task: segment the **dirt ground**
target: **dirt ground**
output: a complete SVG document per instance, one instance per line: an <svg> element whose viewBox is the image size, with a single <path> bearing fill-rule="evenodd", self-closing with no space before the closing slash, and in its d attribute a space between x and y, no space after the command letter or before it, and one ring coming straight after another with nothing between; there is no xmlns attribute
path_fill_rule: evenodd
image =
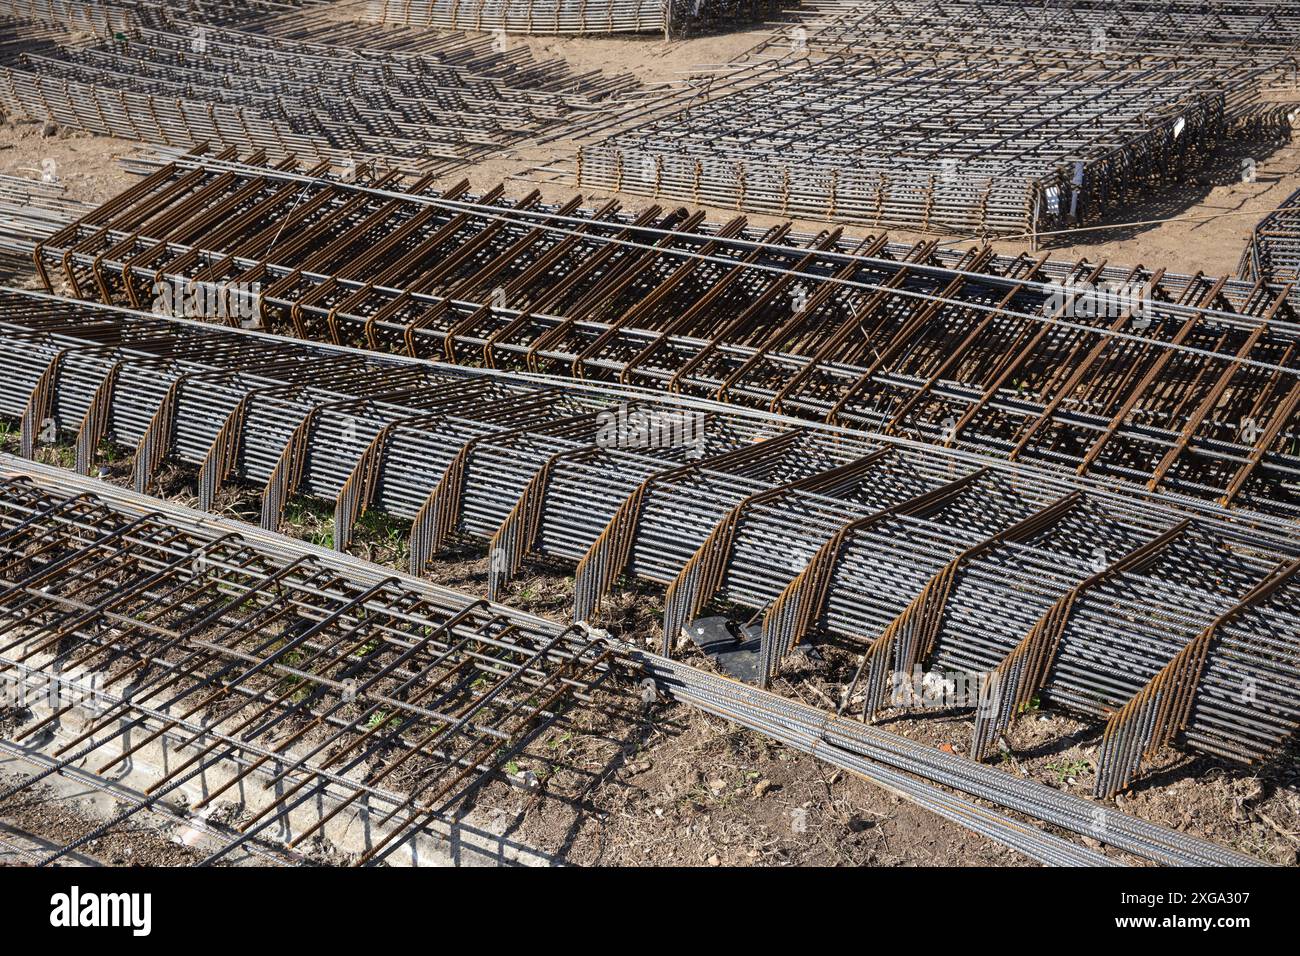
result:
<svg viewBox="0 0 1300 956"><path fill-rule="evenodd" d="M150 818L111 831L83 845L68 859L85 862L89 865L130 866L189 866L198 863L204 855L175 841ZM48 841L51 849L76 840L101 824L103 820L83 814L73 802L53 793L49 788L36 787L26 791L19 797L7 802L0 816L0 840L5 836L4 827L10 827L22 834L31 834ZM0 787L18 782L21 777L13 775L8 778L0 778Z"/></svg>
<svg viewBox="0 0 1300 956"><path fill-rule="evenodd" d="M1170 828L1195 834L1277 865L1298 865L1300 848L1300 766L1295 749L1281 754L1266 766L1248 768L1168 749L1148 764L1131 789L1113 799L1115 808ZM1053 709L1047 702L1017 717L1006 736L1007 747L992 761L1006 771L1087 799L1092 797L1102 724ZM970 710L885 711L876 723L884 730L961 755L968 752L974 727ZM797 661L782 672L783 692L815 706L829 707L854 669L857 661L837 649L824 648L809 661Z"/></svg>

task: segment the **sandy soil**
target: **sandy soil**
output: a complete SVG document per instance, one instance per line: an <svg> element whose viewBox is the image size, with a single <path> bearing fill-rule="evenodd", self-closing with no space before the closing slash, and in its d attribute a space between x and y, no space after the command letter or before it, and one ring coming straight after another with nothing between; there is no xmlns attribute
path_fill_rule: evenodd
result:
<svg viewBox="0 0 1300 956"><path fill-rule="evenodd" d="M560 57L577 71L598 70L611 73L631 72L646 86L679 82L704 70L726 64L764 41L770 35L770 28L760 28L723 32L671 41L652 35L603 38L509 36L506 42L525 46L539 58Z"/></svg>
<svg viewBox="0 0 1300 956"><path fill-rule="evenodd" d="M126 170L118 161L141 150L140 144L63 129L50 130L42 124L30 121L14 120L0 123L0 174L40 180L47 170L63 184L68 197L89 202L102 202L139 180Z"/></svg>

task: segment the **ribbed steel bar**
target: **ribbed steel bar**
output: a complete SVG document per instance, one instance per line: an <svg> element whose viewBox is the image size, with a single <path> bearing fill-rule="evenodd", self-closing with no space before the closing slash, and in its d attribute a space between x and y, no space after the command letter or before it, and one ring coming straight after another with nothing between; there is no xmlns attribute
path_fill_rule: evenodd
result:
<svg viewBox="0 0 1300 956"><path fill-rule="evenodd" d="M169 14L90 44L42 40L16 50L0 64L0 105L10 114L108 135L166 146L212 144L265 151L274 159L301 154L346 170L369 162L414 173L447 172L468 158L510 144L596 108L602 100L633 85L630 78L576 73L558 61L535 61L524 48L500 52L489 39L450 38L418 52L329 45L329 23L322 24L311 39L284 37L269 26L235 28Z"/></svg>
<svg viewBox="0 0 1300 956"><path fill-rule="evenodd" d="M1289 195L1277 208L1266 215L1255 228L1243 252L1239 267L1239 275L1245 281L1294 282L1300 279L1300 191Z"/></svg>
<svg viewBox="0 0 1300 956"><path fill-rule="evenodd" d="M939 0L830 4L828 19L774 37L747 58L685 87L678 96L609 128L601 141L581 145L569 170L578 185L764 213L807 216L965 235L1037 234L1093 219L1202 163L1236 121L1246 121L1263 85L1291 75L1296 43L1293 16L1279 3L1260 16L1232 17L1233 4L1165 4L1191 10L1183 20L1167 9L1123 2L948 4Z"/></svg>
<svg viewBox="0 0 1300 956"><path fill-rule="evenodd" d="M196 18L211 24L238 24L247 25L270 21L278 17L303 15L309 8L327 6L332 0L100 0L93 2L78 0L0 0L0 15L62 28L73 33L89 33L102 37L123 34L140 25L168 23L174 18Z"/></svg>
<svg viewBox="0 0 1300 956"><path fill-rule="evenodd" d="M851 754L920 776L1006 808L1018 810L1057 826L1168 865L1253 865L1253 859L1180 832L1170 831L1083 798L1074 796L851 720L833 717L819 710L655 655L641 654L647 670L677 699L689 702L743 726L774 735L791 745L835 764Z"/></svg>
<svg viewBox="0 0 1300 956"><path fill-rule="evenodd" d="M137 19L129 8L113 4L83 2L79 0L0 0L0 16L36 22L65 28L71 32L90 33L103 37L125 32L137 25Z"/></svg>
<svg viewBox="0 0 1300 956"><path fill-rule="evenodd" d="M265 804L207 859L213 863L301 809L323 806L318 819L295 824L294 846L310 838L359 799L381 817L359 862L381 859L418 830L447 816L460 800L517 753L565 707L592 701L617 661L579 629L537 628L503 617L483 602L413 592L391 576L362 586L341 570L302 554L287 562L232 533L214 532L204 521L171 513L129 514L85 493L63 494L11 476L0 488L0 673L10 680L39 671L60 676L61 696L21 727L20 744L86 710L81 722L65 728L47 766L0 790L1 804L75 763L100 776L165 739L170 757L139 801L43 858L50 864L121 825L202 776L201 807L235 787L264 786Z"/></svg>
<svg viewBox="0 0 1300 956"><path fill-rule="evenodd" d="M785 225L759 232L738 219L717 226L683 210L582 209L579 200L547 207L534 194L511 202L498 189L473 200L462 183L437 195L426 181L399 191L386 182L343 183L311 173L254 168L224 159L178 155L108 205L34 246L36 265L49 289L61 275L75 295L146 308L159 304L159 289L206 291L232 325L243 301L249 322L307 337L457 362L614 380L883 431L1015 460L1039 462L1279 514L1300 514L1297 404L1300 400L1300 328L1285 287L1034 257L996 257L986 249L958 253L828 233L801 236Z"/></svg>
<svg viewBox="0 0 1300 956"><path fill-rule="evenodd" d="M1169 50L1184 55L1212 54L1225 48L1241 55L1274 49L1294 49L1296 29L1300 29L1300 12L1290 0L1070 0L1000 0L983 4L968 0L940 3L935 0L820 0L816 8L824 18L810 34L809 43L828 51L873 41L899 41L899 26L905 19L913 25L912 45L933 48L952 43L1058 47L1088 42L1156 51Z"/></svg>
<svg viewBox="0 0 1300 956"><path fill-rule="evenodd" d="M79 218L85 215L94 207L90 204L72 199L66 195L63 185L57 182L12 175L0 175L0 250L12 253L26 253L31 243L49 237L64 227L68 218Z"/></svg>
<svg viewBox="0 0 1300 956"><path fill-rule="evenodd" d="M197 571L245 585L229 588L206 608L213 622L242 601L251 612L238 623L246 642L267 630L278 608L317 622L330 611L330 576L345 573L351 585L347 595L401 592L408 597L392 627L366 619L407 656L431 643L411 637L409 625L420 623L420 610L432 605L454 615L444 627L413 632L443 643L480 620L505 621L513 642L497 636L494 651L517 648L523 634L565 636L557 627L522 613L473 601L425 581L391 576L381 568L286 539L44 466L4 457L0 565L9 571L43 561L49 572L89 589L100 576L83 562L88 551L105 560L131 548L148 555L149 531L165 525L163 551L202 555ZM880 730L832 716L604 638L606 667L642 668L671 696L806 751L1045 864L1106 865L1110 858L950 793L952 789L1155 862L1176 865L1250 865L1256 861L1185 833L1176 832ZM236 641L194 641L199 652L159 664L162 673L129 700L112 700L138 720L155 716L148 693L164 675L184 673L183 664L206 661L209 649L229 649ZM314 572L310 591L254 590L246 585L262 568L277 568L276 583ZM184 639L167 630L123 627L119 644L184 646ZM126 527L129 534L103 535L94 543L78 538L67 553L57 552L67 541L67 529L89 524ZM326 644L322 629L312 642L300 628L290 640L304 651L294 670L309 669L315 647ZM250 776L261 758L256 741L244 741L238 750L244 777ZM239 551L242 561L216 571L209 560L222 546ZM105 608L122 609L146 590L108 600ZM36 543L36 551L11 561L20 538ZM157 717L181 732L190 729L185 719L169 714ZM97 785L100 780L69 764L61 769ZM339 776L328 762L316 772L329 783ZM464 633L462 644L484 639L480 628ZM427 703L413 694L405 700L413 712ZM233 840L208 858L213 863L236 845ZM86 842L83 838L58 850L64 857ZM274 775L278 781L300 768L296 762ZM16 589L0 592L6 606L15 599ZM209 733L218 737L228 721L220 719ZM86 649L96 653L106 640L101 636ZM148 577L147 567L131 569L139 579ZM274 755L286 766L283 746Z"/></svg>
<svg viewBox="0 0 1300 956"><path fill-rule="evenodd" d="M1040 694L1076 713L1103 719L1122 707L1213 620L1296 556L1293 535L1235 523L1216 509L1112 495L1024 466L1001 466L880 436L850 433L643 393L450 368L10 292L6 298L0 371L14 386L0 413L21 421L24 453L75 432L78 468L88 470L102 441L133 448L136 487L143 490L165 460L197 469L200 503L209 508L222 482L237 480L261 489L263 526L279 528L284 506L297 494L333 503L336 546L347 547L356 518L370 506L411 522L411 567L417 572L458 533L488 541L493 595L530 553L576 562L574 618L589 620L623 573L667 587L663 641L669 650L684 627L720 598L751 611L760 634L759 675L771 677L796 642L816 636L865 650L863 714L900 704L884 690L922 665L982 676L992 687L977 716L973 752L984 755L1026 701ZM1202 681L1195 715L1181 725L1192 748L1225 713L1252 726L1231 752L1237 760L1261 760L1284 744L1296 704L1269 694L1243 714L1233 686ZM1260 659L1239 673L1262 682L1294 651L1295 634L1279 638L1277 662Z"/></svg>
<svg viewBox="0 0 1300 956"><path fill-rule="evenodd" d="M567 0L371 0L362 16L374 22L455 30L488 31L529 34L584 35L657 32L669 37L682 37L701 25L722 27L763 20L780 12L782 4L775 0Z"/></svg>

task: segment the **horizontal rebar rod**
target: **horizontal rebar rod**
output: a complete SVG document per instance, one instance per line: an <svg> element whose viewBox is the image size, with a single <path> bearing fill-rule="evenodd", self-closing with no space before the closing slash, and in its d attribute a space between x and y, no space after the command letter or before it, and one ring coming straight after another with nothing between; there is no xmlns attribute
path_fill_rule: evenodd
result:
<svg viewBox="0 0 1300 956"><path fill-rule="evenodd" d="M284 662L286 646L299 651L322 680L325 662L349 659L335 652L363 637L392 648L370 651L369 666L356 677L357 708L366 702L374 679L397 680L406 666L476 641L496 623L499 654L525 646L534 634L549 660L571 668L585 660L592 645L530 615L469 600L449 590L314 547L44 466L3 456L3 531L0 538L0 608L7 613L16 601L35 601L28 623L40 634L58 628L88 662L100 655L121 662L152 649L166 648L170 659L123 704L127 716L149 730L153 719L182 730L187 724L183 715L159 712L150 702L170 692L178 701L187 697L184 683L202 673L231 673L218 656L186 644L185 635L148 626L168 613L161 604L135 617L127 610L146 593L103 593L104 570L122 553L145 558L131 573L163 592L167 609L180 609L202 596L204 581L227 581L220 596L212 595L193 624L220 628L237 606L246 611L228 637L210 645L221 648L257 644L275 621L279 647L266 653L267 665ZM1256 862L1222 848L872 728L864 727L605 639L605 661L621 660L644 668L674 697L786 742L1044 862L1076 865L1108 863L1106 857L947 793L937 783L1162 864L1239 865ZM70 620L59 606L9 582L34 565L60 563L70 587L83 598L100 588L99 604ZM225 741L246 760L260 751L248 732L236 741L222 730L276 690L276 684L255 693L252 677L222 685L248 692L247 701L223 705L203 735ZM274 766L291 780L312 770L357 788L363 785L331 771L339 761L289 763L281 740ZM338 616L318 599L294 599L293 581L311 579L313 592L331 593L327 580L352 582L335 607L355 609ZM150 540L160 530L169 542L164 550L191 558L182 577L166 583L158 568L174 565ZM98 544L65 534L72 527L130 528L128 535ZM115 634L93 633L96 613L121 619ZM412 628L432 608L453 616L440 626ZM38 556L23 556L14 534L40 546ZM314 691L304 714L329 712ZM276 586L257 588L258 575L270 570ZM547 674L534 653L523 670ZM60 856L88 842L85 836L60 849ZM342 639L331 645L327 620ZM280 697L278 705L287 711L300 707ZM25 790L28 784L10 789L0 800ZM270 724L263 706L253 717ZM345 725L355 733L360 717Z"/></svg>
<svg viewBox="0 0 1300 956"><path fill-rule="evenodd" d="M445 367L72 303L45 296L10 293L6 300L8 345L0 348L0 371L15 387L0 412L21 419L24 453L75 430L79 471L90 470L102 440L133 448L136 488L145 489L165 460L198 468L200 504L210 508L222 483L239 480L261 489L262 526L276 530L292 497L309 494L334 505L334 545L347 548L359 516L370 507L411 522L410 564L416 574L459 533L489 542L489 598L535 553L576 563L574 620L589 620L623 573L667 587L662 641L669 652L685 627L718 598L751 609L761 626L760 677L766 681L797 642L814 634L848 640L864 651L864 715L891 704L890 684L923 664L984 676L992 686L977 715L973 752L984 757L1024 704L1039 694L1078 713L1104 719L1123 712L1188 647L1211 641L1194 664L1165 679L1192 706L1152 746L1179 739L1195 750L1247 761L1262 759L1285 744L1296 716L1294 637L1264 638L1219 628L1213 640L1198 636L1223 615L1231 616L1297 554L1293 539L1179 505L1102 495L1027 466L1000 468L874 436L824 431L719 406ZM1271 614L1294 624L1283 583ZM1238 699L1247 685L1261 688L1247 707ZM1125 786L1139 768L1133 762L1116 780Z"/></svg>

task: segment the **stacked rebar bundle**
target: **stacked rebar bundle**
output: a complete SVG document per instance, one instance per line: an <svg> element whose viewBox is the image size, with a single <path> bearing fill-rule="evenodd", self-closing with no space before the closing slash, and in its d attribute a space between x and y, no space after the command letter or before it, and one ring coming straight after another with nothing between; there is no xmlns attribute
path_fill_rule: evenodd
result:
<svg viewBox="0 0 1300 956"><path fill-rule="evenodd" d="M577 629L539 628L498 614L482 603L414 591L393 578L371 573L372 582L302 553L287 560L261 545L162 508L133 514L90 496L8 476L0 485L0 678L32 688L56 680L59 688L18 732L13 745L38 742L44 732L63 730L57 746L28 776L0 789L1 805L68 767L104 781L130 760L148 759L149 747L166 747L170 758L142 799L41 857L53 864L121 825L136 822L167 798L195 789L195 812L221 799L250 800L249 787L266 795L202 862L216 863L252 841L271 842L294 811L307 811L312 821L295 826L291 849L305 846L348 809L370 813L371 840L355 862L380 861L418 831L447 815L566 707L588 702L612 672L613 655ZM23 759L32 755L4 743L5 752Z"/></svg>
<svg viewBox="0 0 1300 956"><path fill-rule="evenodd" d="M138 22L133 12L125 7L112 4L83 2L79 0L0 0L0 16L30 21L47 25L61 27L72 32L89 33L103 37L126 32L136 26Z"/></svg>
<svg viewBox="0 0 1300 956"><path fill-rule="evenodd" d="M822 711L654 655L640 655L643 665L677 698L741 725L750 727L853 772L871 770L871 764L859 765L854 758L877 762L889 768L907 771L1004 808L1014 809L1057 826L1166 865L1244 865L1248 861L1238 854L1151 824L1090 801L1017 778L1010 785L1005 773L944 751L916 743L862 723L829 716ZM889 787L888 777L878 781Z"/></svg>
<svg viewBox="0 0 1300 956"><path fill-rule="evenodd" d="M536 62L524 48L498 52L490 39L452 38L439 47L418 54L342 47L247 30L218 27L204 21L171 19L162 28L140 27L92 45L48 45L18 54L0 69L0 106L12 114L100 134L164 145L194 146L207 142L266 152L274 160L297 154L346 170L368 161L414 173L445 172L469 157L509 144L594 108L599 100L629 85L626 79L577 74L558 64Z"/></svg>
<svg viewBox="0 0 1300 956"><path fill-rule="evenodd" d="M892 245L878 236L850 242L839 231L803 236L787 226L750 230L742 217L716 226L683 209L581 208L581 199L545 206L536 193L511 201L498 189L474 199L463 182L444 191L394 189L390 179L347 183L287 170L255 169L217 157L178 157L109 203L37 246L34 259L48 289L61 276L74 295L152 309L161 289L206 289L222 307L206 315L236 325L237 300L248 308L245 321L305 337L464 363L619 381L894 434L1016 461L1032 461L1277 514L1300 514L1296 480L1300 473L1300 333L1286 288L1080 262L1052 264L1042 257L995 258L987 249L941 254L934 244Z"/></svg>
<svg viewBox="0 0 1300 956"><path fill-rule="evenodd" d="M1288 283L1300 282L1300 191L1288 196L1279 207L1266 215L1255 228L1240 260L1239 274L1243 280Z"/></svg>
<svg viewBox="0 0 1300 956"><path fill-rule="evenodd" d="M1300 725L1300 317L1300 257L1286 258L1290 200L1257 230L1237 280L890 241L748 223L745 209L980 234L1035 233L1091 218L1132 191L1201 161L1260 79L1278 74L1300 19L1270 0L1199 5L1170 0L859 5L820 25L798 50L738 67L577 153L579 184L737 209L726 223L668 204L636 210L433 184L466 159L562 126L625 87L480 40L431 40L425 26L545 33L680 32L699 20L766 15L768 6L668 0L375 1L371 22L332 29L333 15L279 18L280 4L212 2L193 15L173 2L0 2L0 13L94 39L49 34L27 51L0 50L0 109L160 146L137 184L97 208L66 200L54 186L0 176L0 251L30 253L46 295L0 288L0 436L27 461L0 461L0 681L35 694L0 751L32 772L0 784L0 810L65 774L121 801L109 818L54 846L0 843L36 864L72 861L102 836L150 817L191 821L208 836L204 865L251 856L285 863L363 820L362 865L414 846L472 805L475 792L572 710L605 706L616 674L648 674L678 699L810 753L1045 864L1110 865L1116 860L1039 827L1046 824L1157 863L1240 865L1248 858L984 767L1039 699L1101 726L1095 796L1110 799L1170 747L1249 765L1275 759ZM970 761L870 727L884 713L918 713L931 679L972 683ZM837 715L768 694L796 646L815 639L848 662ZM663 592L662 656L634 650L594 627L610 594L632 580ZM573 567L572 626L553 625L493 604L537 557ZM760 687L739 685L670 660L710 613L723 614ZM144 498L168 465L193 479L202 513L243 492L259 499L260 530ZM417 579L467 538L487 547L486 599L474 600ZM347 556L371 511L408 530L409 577ZM333 553L277 537L293 504L332 507ZM126 451L134 493L97 486L86 475ZM238 793L247 810L234 826L207 824L204 810ZM160 777L138 793L114 777L157 760ZM82 478L34 463L50 452Z"/></svg>
<svg viewBox="0 0 1300 956"><path fill-rule="evenodd" d="M126 33L141 24L163 24L174 18L195 18L209 24L247 24L288 13L300 13L304 7L324 5L331 0L100 0L93 2L78 0L0 0L0 16L60 27L75 33L88 33L103 37Z"/></svg>
<svg viewBox="0 0 1300 956"><path fill-rule="evenodd" d="M1040 821L1146 860L1169 865L1252 865L1250 857L855 722L847 721L605 639L594 646L549 623L337 555L29 462L6 458L0 493L0 562L4 580L39 566L46 577L63 576L79 595L100 599L66 614L73 598L32 592L31 574L7 587L0 598L0 621L20 604L37 614L6 629L26 652L56 627L64 636L56 651L13 662L10 679L29 687L57 686L69 705L51 704L61 724L89 712L70 744L66 727L55 743L85 751L77 763L26 742L54 717L43 709L19 725L20 739L0 741L0 751L38 771L6 788L0 800L20 799L56 772L115 797L127 809L79 837L34 851L5 839L10 851L35 863L81 860L81 850L122 824L140 825L148 813L181 821L212 839L197 863L225 863L246 852L265 862L297 862L261 822L285 819L305 804L315 810L316 820L295 820L293 844L302 845L361 793L374 820L412 803L396 780L432 784L418 773L434 741L415 739L434 711L467 687L475 703L459 722L463 738L508 707L507 698L533 688L527 704L537 708L552 673L560 707L600 706L611 670L641 669L672 697L794 746L1048 865L1109 865L1114 860L1023 820ZM148 791L140 794L93 770L96 761L137 757L157 739L165 739L179 763ZM235 830L207 821L203 811L239 784L246 799L258 783L275 796L270 804ZM405 823L390 837L377 827L362 862L383 859L419 826ZM167 800L198 768L205 778L193 813L180 812ZM95 728L113 719L142 731L115 748L94 739ZM154 654L129 696L117 688L140 654ZM129 586L114 596L91 570L122 569ZM349 759L366 748L394 758L348 774ZM204 678L214 673L234 692L216 703ZM278 721L297 730L263 742L256 730ZM461 764L468 791L492 769ZM355 727L378 699L383 708L358 739ZM332 707L336 682L348 690L351 709ZM400 677L403 696L394 704L383 690ZM139 608L150 591L161 597L148 614ZM190 625L177 632L156 625L177 618ZM196 699L211 722L187 715ZM451 673L441 684L425 680L440 669ZM94 692L73 697L88 683ZM110 614L114 628L98 626Z"/></svg>
<svg viewBox="0 0 1300 956"><path fill-rule="evenodd" d="M1040 57L1072 57L1084 52L1111 61L1137 53L1136 64L1164 61L1207 64L1211 71L1200 74L1209 89L1222 92L1230 131L1289 135L1288 103L1297 78L1295 58L1300 15L1293 3L1268 0L1217 0L1208 4L1178 0L1008 0L991 3L943 3L936 0L854 3L831 0L821 8L827 15L799 40L820 57L854 58L860 50L887 49L900 54L944 57L954 50L983 51L996 55L1006 50L1029 51ZM774 35L753 54L770 56L788 53L789 36Z"/></svg>
<svg viewBox="0 0 1300 956"><path fill-rule="evenodd" d="M750 61L686 87L676 99L630 115L600 141L580 147L572 171L578 185L751 211L972 235L1048 233L1097 216L1157 181L1176 178L1202 161L1225 135L1225 104L1237 110L1258 96L1260 82L1290 68L1294 33L1267 33L1260 43L1250 26L1204 14L1145 43L1145 25L1166 15L1146 13L1133 24L1090 6L1009 3L989 5L883 2L851 5L841 15L769 40ZM1193 43L1198 36L1235 50L1230 61ZM1113 18L1120 25L1114 35L1104 32Z"/></svg>
<svg viewBox="0 0 1300 956"><path fill-rule="evenodd" d="M482 31L504 30L508 33L574 35L659 32L667 36L684 35L699 24L738 24L762 20L779 12L782 4L777 0L602 0L370 0L365 18L379 23L461 30Z"/></svg>
<svg viewBox="0 0 1300 956"><path fill-rule="evenodd" d="M882 69L873 62L847 63L837 59L766 62L682 97L678 109L578 150L573 173L577 185L743 210L973 235L1036 234L1097 214L1132 188L1193 165L1223 134L1223 97L1204 88L1211 72L1170 62L1147 66L1101 61L1045 65L1030 58L991 58L982 50L977 56L948 58L935 67L927 56Z"/></svg>
<svg viewBox="0 0 1300 956"><path fill-rule="evenodd" d="M718 597L752 610L761 634L761 674L772 675L794 643L817 634L866 652L846 702L862 683L865 715L896 704L884 685L923 666L985 675L991 691L976 720L973 753L985 756L1028 699L1041 695L1075 712L1101 718L1121 713L1157 679L1197 702L1179 727L1189 747L1216 738L1208 751L1247 761L1263 759L1282 745L1299 715L1295 617L1280 611L1290 630L1243 653L1230 641L1212 641L1172 680L1162 670L1219 618L1257 607L1257 588L1295 570L1295 548L1284 527L1248 530L1204 508L1190 516L1157 501L1138 502L1071 486L1042 472L987 464L866 436L820 430L719 408L655 401L646 395L520 380L174 322L29 295L7 296L0 372L13 386L0 413L21 420L23 454L74 432L77 468L88 472L103 441L133 449L135 486L144 491L164 461L197 468L200 504L208 508L224 481L260 486L264 527L279 528L285 503L300 493L334 503L336 546L346 546L359 513L371 506L411 522L412 571L417 572L458 533L488 540L493 592L530 553L576 561L574 618L587 620L622 573L667 586L664 645ZM1266 688L1243 708L1231 673Z"/></svg>
<svg viewBox="0 0 1300 956"><path fill-rule="evenodd" d="M27 252L31 242L47 238L64 227L68 218L78 218L85 215L94 207L90 204L69 198L62 184L22 176L0 175L0 251L15 253Z"/></svg>

